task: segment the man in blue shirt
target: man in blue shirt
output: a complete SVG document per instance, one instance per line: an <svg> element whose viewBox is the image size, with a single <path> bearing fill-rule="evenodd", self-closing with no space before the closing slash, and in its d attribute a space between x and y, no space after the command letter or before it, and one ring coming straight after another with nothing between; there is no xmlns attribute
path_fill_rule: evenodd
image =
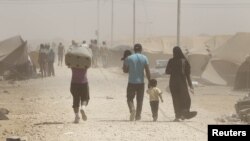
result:
<svg viewBox="0 0 250 141"><path fill-rule="evenodd" d="M142 48L141 44L135 44L134 47L134 51L135 53L127 57L124 62L123 66L123 70L125 73L129 73L129 77L127 89L127 101L130 112L130 121L136 120L140 120L141 118L141 114L143 101L144 93L144 70L145 70L148 81L150 80L150 76L149 63L147 58L145 55L141 54L142 50ZM135 109L134 105L133 100L135 97L136 96L137 103L136 110Z"/></svg>

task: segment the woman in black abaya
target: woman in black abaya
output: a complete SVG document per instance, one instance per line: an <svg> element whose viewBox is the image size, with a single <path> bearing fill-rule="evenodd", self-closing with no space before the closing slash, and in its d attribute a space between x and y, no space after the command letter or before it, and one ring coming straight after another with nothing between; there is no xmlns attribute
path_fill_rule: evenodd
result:
<svg viewBox="0 0 250 141"><path fill-rule="evenodd" d="M189 119L195 117L197 114L197 112L193 111L194 112L190 112L191 100L189 93L188 86L190 87L190 91L193 93L194 91L192 83L190 76L190 65L180 48L181 47L174 47L173 52L173 58L170 59L166 68L165 74L170 74L170 80L169 84L170 90L172 97L175 114L175 120L173 121L179 121L180 119L184 120L185 119Z"/></svg>

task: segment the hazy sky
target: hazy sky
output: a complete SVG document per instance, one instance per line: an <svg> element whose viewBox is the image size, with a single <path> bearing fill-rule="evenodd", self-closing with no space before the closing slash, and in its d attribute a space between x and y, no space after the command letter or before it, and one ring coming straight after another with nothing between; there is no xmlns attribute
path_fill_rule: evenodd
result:
<svg viewBox="0 0 250 141"><path fill-rule="evenodd" d="M97 0L0 0L0 40L18 34L22 35L24 39L40 39L63 38L69 40L73 39L80 40L94 38L97 27ZM182 35L196 35L205 33L210 34L233 34L236 32L250 32L250 0L182 0L181 19L181 31ZM136 0L137 6L136 14L137 18L136 27L137 36L144 37L171 35L176 35L176 15L177 0ZM133 0L114 0L114 40L132 38ZM111 0L100 0L100 34L101 40L110 40L111 18Z"/></svg>

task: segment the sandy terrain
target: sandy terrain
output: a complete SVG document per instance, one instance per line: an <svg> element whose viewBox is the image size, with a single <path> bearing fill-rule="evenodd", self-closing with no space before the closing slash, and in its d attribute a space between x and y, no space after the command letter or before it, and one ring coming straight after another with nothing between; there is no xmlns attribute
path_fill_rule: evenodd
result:
<svg viewBox="0 0 250 141"><path fill-rule="evenodd" d="M152 122L151 114L148 97L145 95L142 117L142 121L129 122L129 113L126 102L126 92L127 76L121 73L119 68L100 69L96 68L89 70L88 76L90 84L90 93L91 99L87 110L88 122L81 121L80 124L73 124L74 115L72 109L72 97L69 91L71 71L65 67L56 67L56 77L41 79L35 79L17 82L10 84L6 82L0 82L0 107L10 109L8 117L11 119L7 121L0 121L0 141L4 141L5 138L13 135L24 136L30 141L124 141L145 141L149 140L158 141L190 141L203 141L207 140L207 124L216 124L215 118L219 117L224 114L229 115L234 113L234 105L238 99L242 97L247 92L235 92L227 87L211 86L195 87L195 95L192 95L192 109L198 111L198 117L184 122L172 122L174 116L171 95L165 91L163 97L165 103L160 103L159 117L158 122ZM159 87L165 90L168 83L168 78L158 79Z"/></svg>

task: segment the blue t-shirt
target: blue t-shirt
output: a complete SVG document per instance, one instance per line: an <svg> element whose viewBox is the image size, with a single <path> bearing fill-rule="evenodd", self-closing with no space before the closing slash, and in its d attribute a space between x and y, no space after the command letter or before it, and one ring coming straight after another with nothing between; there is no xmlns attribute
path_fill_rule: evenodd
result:
<svg viewBox="0 0 250 141"><path fill-rule="evenodd" d="M125 62L124 62L127 67L128 65L129 71L129 83L135 84L139 84L144 83L144 71L145 65L149 65L148 60L146 56L139 53L134 53L136 54L131 55L125 59Z"/></svg>

